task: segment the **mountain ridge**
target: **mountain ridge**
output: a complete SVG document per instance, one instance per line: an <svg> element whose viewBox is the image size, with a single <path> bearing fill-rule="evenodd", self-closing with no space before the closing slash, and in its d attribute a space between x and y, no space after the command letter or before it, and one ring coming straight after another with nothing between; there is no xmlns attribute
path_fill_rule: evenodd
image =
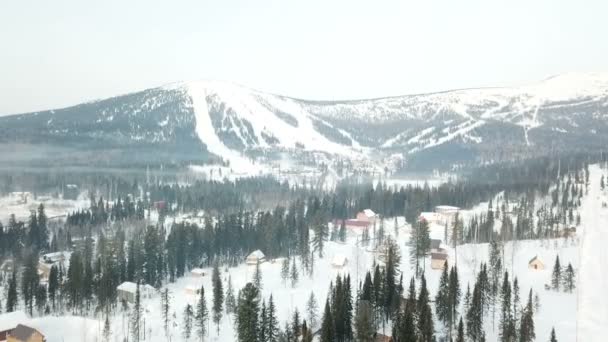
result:
<svg viewBox="0 0 608 342"><path fill-rule="evenodd" d="M166 148L166 162L179 164L217 162L242 169L255 169L288 156L302 164L332 164L337 159L355 164L401 167L405 164L412 165L427 150L436 155L432 161L418 162L433 167L451 167L468 163L490 162L536 155L541 148L546 154L548 149L568 150L585 147L595 149L606 142L608 135L608 73L570 73L550 77L538 82L512 87L471 88L369 99L334 101L315 101L268 93L230 82L220 81L200 81L174 82L163 86L59 109L11 115L0 117L0 143L46 143L63 147L75 141L100 148L113 147ZM460 157L446 164L440 150L457 150ZM407 161L395 166L395 158ZM587 141L577 142L584 135Z"/></svg>

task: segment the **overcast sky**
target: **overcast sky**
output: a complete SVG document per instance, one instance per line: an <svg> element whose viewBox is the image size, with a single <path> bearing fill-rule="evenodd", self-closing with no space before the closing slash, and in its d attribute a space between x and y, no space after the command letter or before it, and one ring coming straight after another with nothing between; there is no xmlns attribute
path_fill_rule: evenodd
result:
<svg viewBox="0 0 608 342"><path fill-rule="evenodd" d="M0 1L0 115L61 107L183 80L211 79L232 81L262 90L308 99L353 99L436 91L455 88L519 84L570 71L608 71L608 19L608 1L506 1L499 5L493 1L338 1L334 0L282 1L138 1L110 0L98 1L64 0L42 1Z"/></svg>

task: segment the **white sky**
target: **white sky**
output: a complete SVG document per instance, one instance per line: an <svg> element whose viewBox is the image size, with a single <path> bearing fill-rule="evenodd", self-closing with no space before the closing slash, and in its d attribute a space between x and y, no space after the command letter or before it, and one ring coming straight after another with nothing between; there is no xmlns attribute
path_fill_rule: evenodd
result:
<svg viewBox="0 0 608 342"><path fill-rule="evenodd" d="M320 1L316 0L300 1L136 1L28 0L10 1L0 1L0 115L68 106L88 100L107 97L182 80L211 79L232 81L262 90L308 99L346 99L375 97L470 87L519 84L570 71L608 71L608 42L607 1L485 1Z"/></svg>

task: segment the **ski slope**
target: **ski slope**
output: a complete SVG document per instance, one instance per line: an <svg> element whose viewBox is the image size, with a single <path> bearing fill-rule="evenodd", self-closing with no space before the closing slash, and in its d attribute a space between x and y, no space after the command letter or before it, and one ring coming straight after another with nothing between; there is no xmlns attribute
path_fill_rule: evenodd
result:
<svg viewBox="0 0 608 342"><path fill-rule="evenodd" d="M608 297L605 292L608 287L608 276L603 272L608 264L608 251L607 247L608 241L608 208L602 207L606 192L600 189L600 182L602 171L596 164L590 167L590 184L589 193L582 205L582 226L583 231L582 244L580 250L580 268L578 282L577 337L576 341L581 342L606 341L605 332L608 325Z"/></svg>

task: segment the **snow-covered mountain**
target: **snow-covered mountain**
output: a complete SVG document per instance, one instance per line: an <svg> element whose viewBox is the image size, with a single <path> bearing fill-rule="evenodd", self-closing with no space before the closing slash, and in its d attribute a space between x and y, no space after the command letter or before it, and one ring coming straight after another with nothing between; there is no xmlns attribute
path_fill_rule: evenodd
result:
<svg viewBox="0 0 608 342"><path fill-rule="evenodd" d="M43 144L66 153L72 152L78 162L108 164L144 164L152 161L177 164L198 164L222 161L237 169L251 169L258 165L286 159L300 163L347 161L353 165L377 164L383 165L401 155L411 167L432 167L496 161L562 151L601 150L608 140L608 73L572 73L552 77L536 83L515 87L465 89L434 93L352 101L312 101L265 93L227 82L183 82L63 109L9 116L0 118L0 144L26 146ZM62 161L69 156L60 154Z"/></svg>

